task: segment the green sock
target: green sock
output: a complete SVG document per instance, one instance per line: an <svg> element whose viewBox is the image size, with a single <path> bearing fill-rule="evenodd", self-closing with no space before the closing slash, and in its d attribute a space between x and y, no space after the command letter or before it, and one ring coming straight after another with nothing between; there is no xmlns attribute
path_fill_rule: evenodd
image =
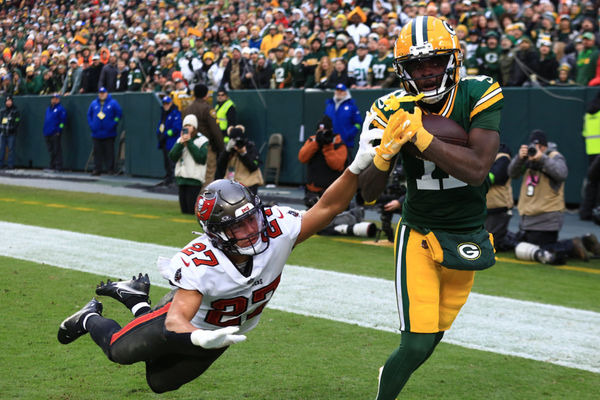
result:
<svg viewBox="0 0 600 400"><path fill-rule="evenodd" d="M425 362L432 353L437 345L443 337L444 332L432 333L419 333L403 332L401 336L401 344L391 355L386 362L381 376L377 398L377 400L395 400L412 373Z"/></svg>

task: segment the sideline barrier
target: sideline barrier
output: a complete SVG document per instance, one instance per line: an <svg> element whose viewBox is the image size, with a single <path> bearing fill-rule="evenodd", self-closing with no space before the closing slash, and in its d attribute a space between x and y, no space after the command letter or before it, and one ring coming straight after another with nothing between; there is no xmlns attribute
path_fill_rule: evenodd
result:
<svg viewBox="0 0 600 400"><path fill-rule="evenodd" d="M507 144L515 155L520 144L526 144L530 131L537 128L545 130L549 140L557 143L559 151L566 157L569 169L569 175L565 188L565 198L568 203L579 203L581 198L581 187L587 168L587 158L581 133L585 108L598 92L600 88L560 88L546 89L551 95L539 88L504 88L505 103L501 126L501 141ZM268 141L270 135L277 132L283 134L282 162L279 181L283 184L303 184L305 177L305 165L298 161L297 154L307 136L312 134L324 111L326 99L330 98L334 92L315 89L301 90L260 90L231 91L230 96L236 104L239 122L246 126L246 131L259 148ZM164 176L162 156L158 149L155 132L161 113L161 104L154 93L127 93L123 94L111 94L120 104L123 109L123 117L117 132L126 131L126 151L125 170L129 175L159 178ZM49 158L42 133L45 111L50 103L50 96L14 96L14 102L21 111L23 117L16 143L16 167L43 168L48 166ZM63 96L62 102L68 113L68 121L62 137L64 165L66 169L83 170L91 150L92 143L86 115L89 105L96 96L90 95ZM351 93L363 115L377 97L389 92L389 90L353 90ZM263 164L266 159L266 144L261 154ZM513 183L517 194L520 179Z"/></svg>

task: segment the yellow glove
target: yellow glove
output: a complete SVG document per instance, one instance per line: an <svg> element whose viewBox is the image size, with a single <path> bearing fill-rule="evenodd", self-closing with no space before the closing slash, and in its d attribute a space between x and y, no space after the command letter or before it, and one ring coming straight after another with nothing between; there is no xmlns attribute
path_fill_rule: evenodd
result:
<svg viewBox="0 0 600 400"><path fill-rule="evenodd" d="M412 136L406 135L404 133L405 129L411 122L406 118L409 114L402 110L399 110L390 117L387 125L383 132L381 142L375 149L376 154L373 160L374 163L377 168L382 171L387 171L389 168L391 159L399 152L401 148Z"/></svg>
<svg viewBox="0 0 600 400"><path fill-rule="evenodd" d="M422 152L429 147L430 144L433 139L433 135L426 130L423 125L422 118L422 112L420 108L415 106L413 114L405 112L407 121L410 121L405 130L403 134L410 137L411 142Z"/></svg>

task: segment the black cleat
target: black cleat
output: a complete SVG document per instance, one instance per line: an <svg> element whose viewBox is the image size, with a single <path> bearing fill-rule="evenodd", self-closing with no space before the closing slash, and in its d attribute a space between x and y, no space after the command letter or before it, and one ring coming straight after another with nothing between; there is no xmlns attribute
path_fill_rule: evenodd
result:
<svg viewBox="0 0 600 400"><path fill-rule="evenodd" d="M83 308L64 320L61 324L59 328L57 337L59 342L63 344L67 344L72 342L87 332L87 331L83 326L84 317L91 313L96 313L101 315L103 308L102 303L93 298Z"/></svg>
<svg viewBox="0 0 600 400"><path fill-rule="evenodd" d="M141 302L146 302L150 304L149 294L150 284L148 274L143 275L140 273L136 279L135 275L131 280L125 281L113 282L107 279L107 283L101 282L96 289L96 294L98 295L111 297L120 302L130 309L137 304Z"/></svg>

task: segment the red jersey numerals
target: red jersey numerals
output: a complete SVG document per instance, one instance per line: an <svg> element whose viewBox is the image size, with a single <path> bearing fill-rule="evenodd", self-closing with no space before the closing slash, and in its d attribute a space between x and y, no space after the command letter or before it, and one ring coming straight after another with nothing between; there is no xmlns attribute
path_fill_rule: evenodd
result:
<svg viewBox="0 0 600 400"><path fill-rule="evenodd" d="M277 210L278 216L279 217L275 218L268 222L266 231L266 235L270 238L276 238L282 234L282 230L277 222L277 218L283 218L283 215L280 210ZM270 208L265 209L265 213L268 217L273 215L273 210ZM263 241L267 241L267 237L263 236Z"/></svg>
<svg viewBox="0 0 600 400"><path fill-rule="evenodd" d="M191 259L195 266L205 265L210 266L214 266L218 264L218 261L212 250L206 250L206 245L199 243L194 243L194 244L180 251L184 254L188 256L196 256Z"/></svg>
<svg viewBox="0 0 600 400"><path fill-rule="evenodd" d="M267 285L254 291L251 296L251 300L245 297L241 296L229 299L221 299L213 301L211 305L213 309L208 312L205 318L206 322L219 327L234 326L238 326L247 320L256 316L261 313L280 283L281 274L274 281ZM251 307L262 302L258 307L247 316L241 315L249 309L248 304Z"/></svg>

